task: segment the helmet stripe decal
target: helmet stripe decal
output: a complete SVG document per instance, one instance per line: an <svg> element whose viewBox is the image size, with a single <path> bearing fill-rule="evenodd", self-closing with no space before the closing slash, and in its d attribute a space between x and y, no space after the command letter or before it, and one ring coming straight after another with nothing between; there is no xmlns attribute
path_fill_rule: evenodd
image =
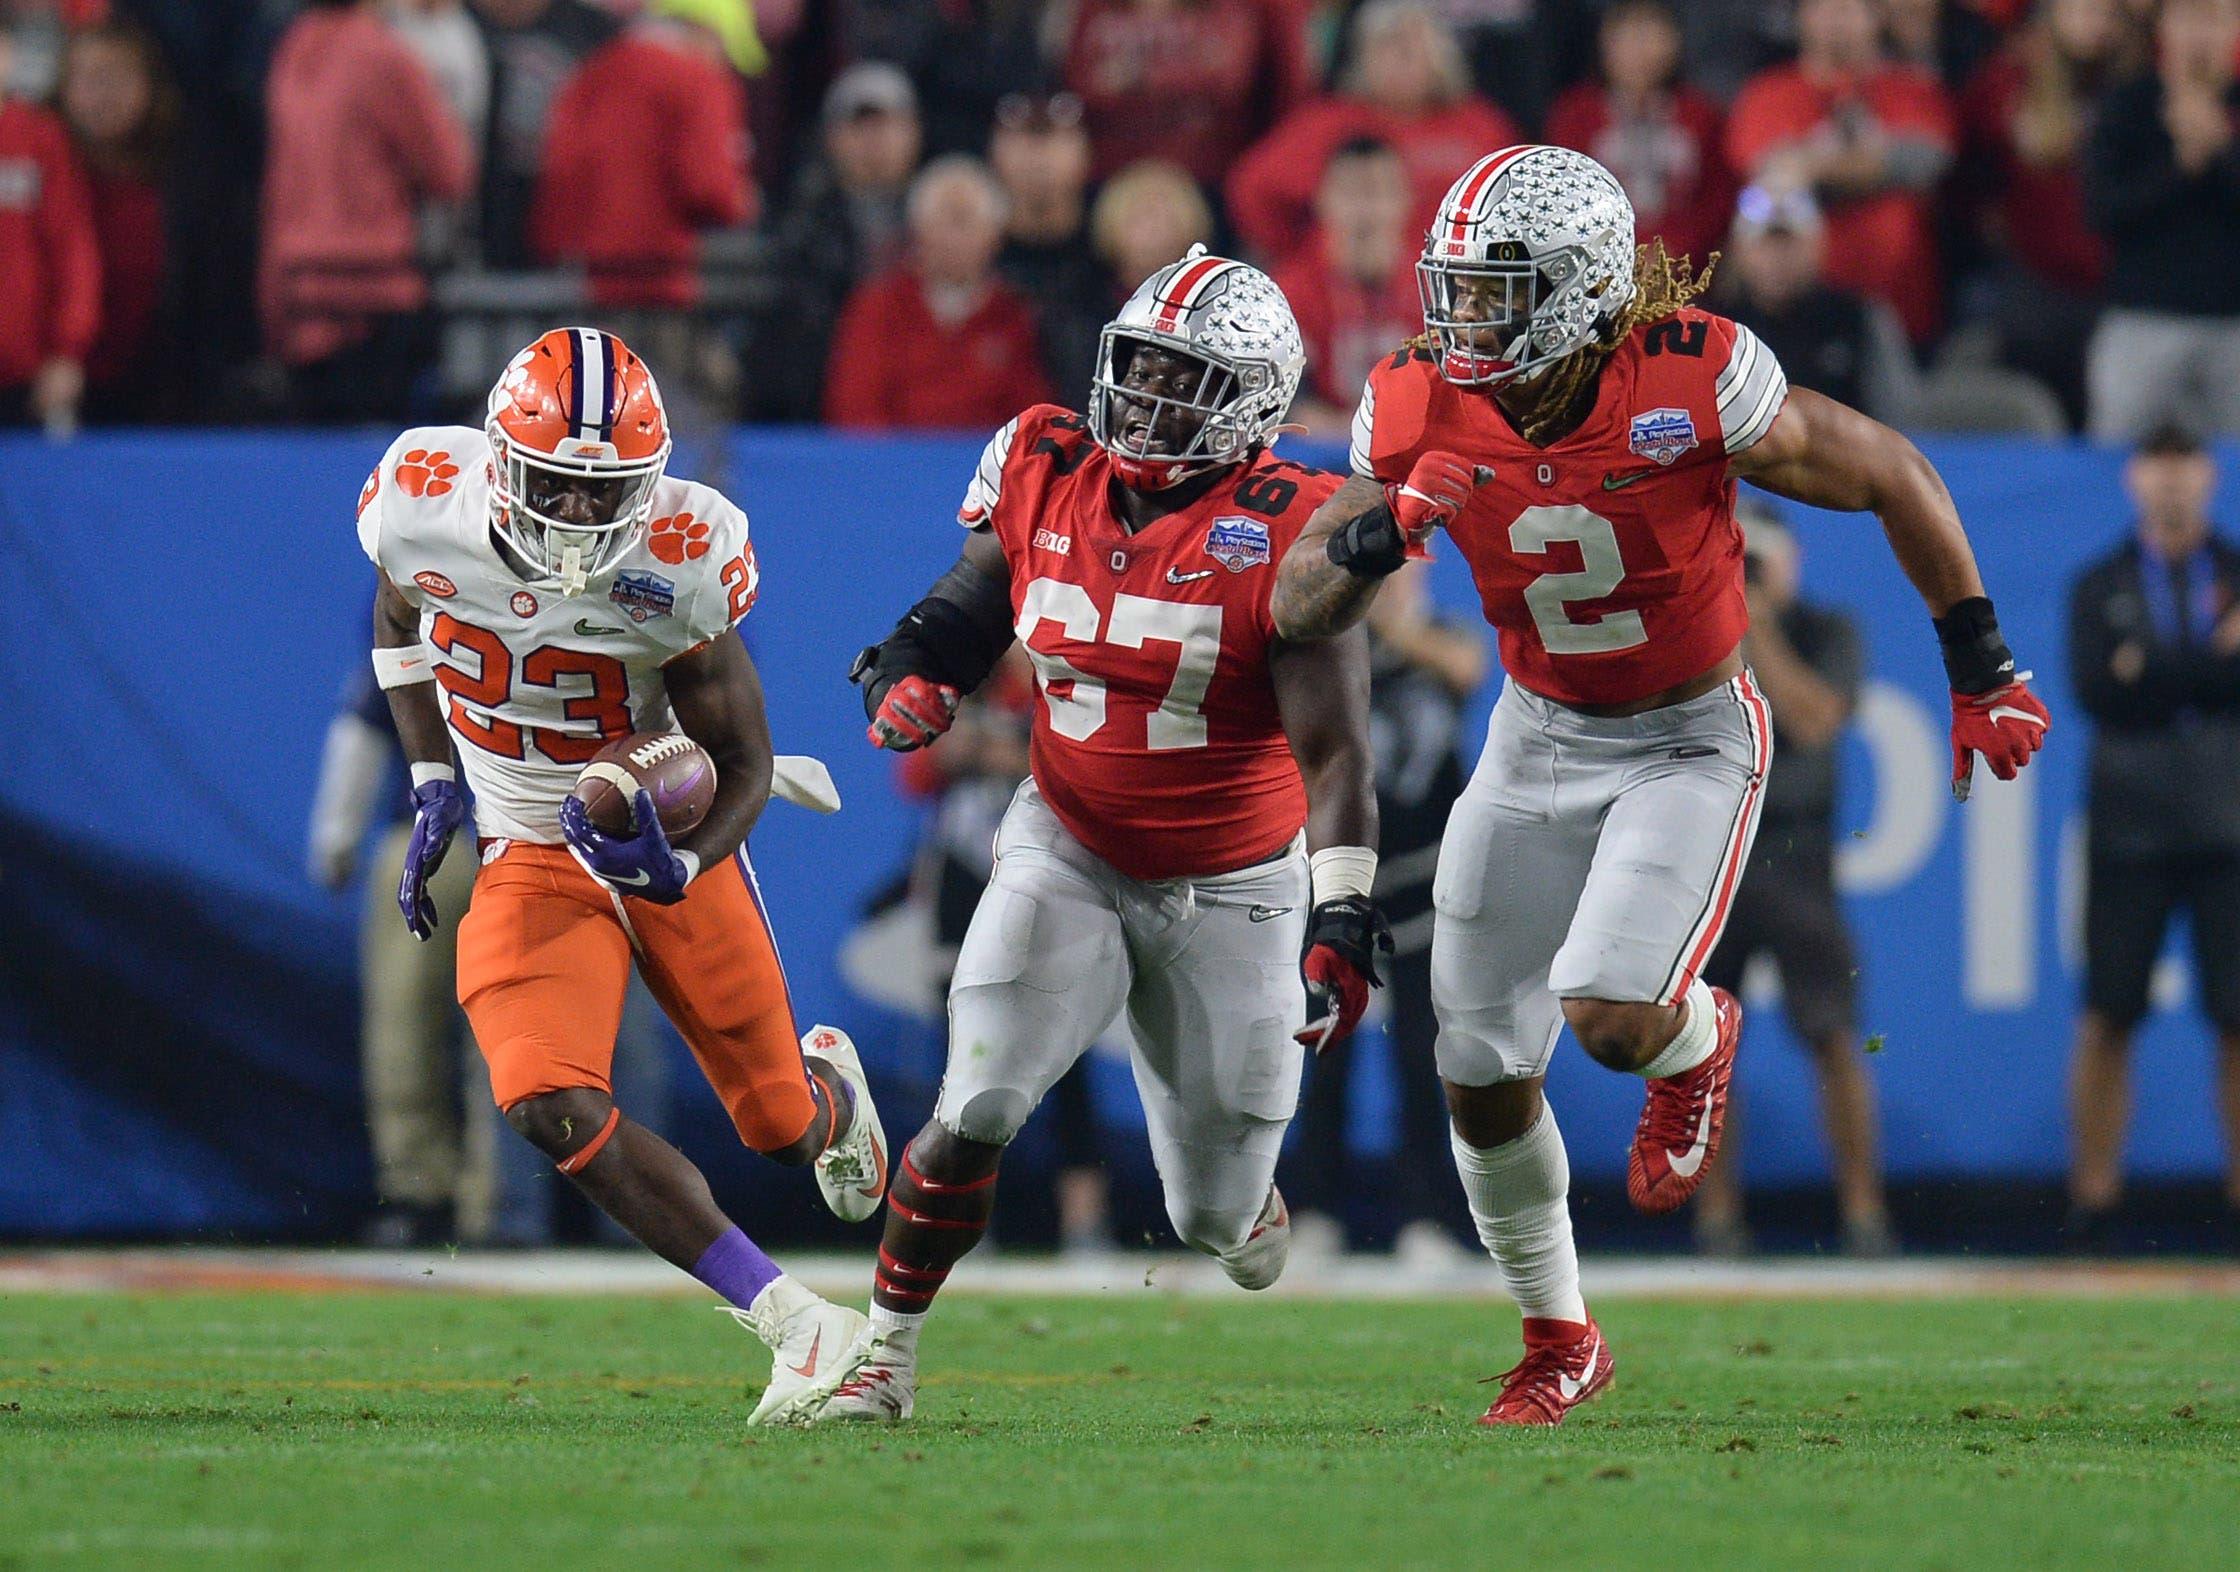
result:
<svg viewBox="0 0 2240 1572"><path fill-rule="evenodd" d="M578 441L606 441L611 420L608 409L611 396L605 335L595 329L571 329L570 333L576 358L576 375L572 380L570 417Z"/></svg>
<svg viewBox="0 0 2240 1572"><path fill-rule="evenodd" d="M1522 144L1488 155L1481 160L1456 206L1451 212L1450 237L1457 240L1466 239L1468 226L1483 217L1478 210L1483 196L1488 192L1495 177L1512 163L1526 154L1538 150L1537 144Z"/></svg>
<svg viewBox="0 0 2240 1572"><path fill-rule="evenodd" d="M1185 269L1174 278L1160 297L1160 310L1154 326L1162 330L1171 330L1181 312L1189 308L1193 297L1215 274L1234 264L1227 258L1207 257Z"/></svg>

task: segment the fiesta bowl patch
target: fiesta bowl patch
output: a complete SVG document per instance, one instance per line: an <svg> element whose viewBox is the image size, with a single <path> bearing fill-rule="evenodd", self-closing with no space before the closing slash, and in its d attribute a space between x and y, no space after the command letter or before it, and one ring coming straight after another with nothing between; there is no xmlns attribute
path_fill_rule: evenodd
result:
<svg viewBox="0 0 2240 1572"><path fill-rule="evenodd" d="M1683 453L1699 445L1691 415L1684 409L1661 407L1632 417L1629 435L1629 445L1632 453L1652 459L1660 465L1670 465Z"/></svg>
<svg viewBox="0 0 2240 1572"><path fill-rule="evenodd" d="M675 588L673 582L657 574L639 571L620 572L610 590L610 600L624 611L634 622L642 623L650 618L670 615L674 610Z"/></svg>
<svg viewBox="0 0 2240 1572"><path fill-rule="evenodd" d="M1269 530L1264 523L1239 516L1217 518L1210 526L1204 550L1233 573L1267 563L1271 554Z"/></svg>
<svg viewBox="0 0 2240 1572"><path fill-rule="evenodd" d="M446 576L431 569L413 574L413 581L427 594L440 598L450 598L457 594L456 585Z"/></svg>

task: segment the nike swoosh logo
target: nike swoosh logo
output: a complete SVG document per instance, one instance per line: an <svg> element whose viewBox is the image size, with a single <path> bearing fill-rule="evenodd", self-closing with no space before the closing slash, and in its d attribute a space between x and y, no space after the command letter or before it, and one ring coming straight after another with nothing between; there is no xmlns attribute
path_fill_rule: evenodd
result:
<svg viewBox="0 0 2240 1572"><path fill-rule="evenodd" d="M1664 472L1659 469L1645 469L1619 473L1605 473L1602 478L1602 488L1607 491L1617 491Z"/></svg>
<svg viewBox="0 0 2240 1572"><path fill-rule="evenodd" d="M1288 906L1254 905L1248 912L1248 921L1255 923L1263 923L1288 913L1295 908Z"/></svg>
<svg viewBox="0 0 2240 1572"><path fill-rule="evenodd" d="M1700 1168L1707 1154L1709 1136L1713 1112L1712 1102L1707 1098L1693 1144L1684 1154L1667 1148L1666 1155L1672 1172L1680 1178L1691 1178Z"/></svg>
<svg viewBox="0 0 2240 1572"><path fill-rule="evenodd" d="M796 1374L806 1379L814 1377L818 1364L822 1333L820 1326L804 1364L788 1367Z"/></svg>
<svg viewBox="0 0 2240 1572"><path fill-rule="evenodd" d="M1210 577L1214 570L1205 570L1187 573L1183 573L1171 567L1167 572L1166 579L1169 584L1179 585Z"/></svg>
<svg viewBox="0 0 2240 1572"><path fill-rule="evenodd" d="M1996 706L1986 712L1989 719L1996 721L2003 719L2017 720L2033 726L2043 727L2045 723L2037 716L2009 706Z"/></svg>
<svg viewBox="0 0 2240 1572"><path fill-rule="evenodd" d="M631 887L650 885L650 874L642 870L632 875L627 876L619 874L608 875L610 882Z"/></svg>
<svg viewBox="0 0 2240 1572"><path fill-rule="evenodd" d="M1602 1347L1599 1333L1590 1349L1583 1368L1583 1374L1576 1378L1559 1372L1558 1379L1559 1392L1566 1403L1574 1402L1592 1378Z"/></svg>
<svg viewBox="0 0 2240 1572"><path fill-rule="evenodd" d="M873 1149L876 1164L873 1185L859 1188L858 1193L873 1199L879 1198L884 1192L887 1175L887 1154L880 1144L874 1142Z"/></svg>
<svg viewBox="0 0 2240 1572"><path fill-rule="evenodd" d="M607 625L594 625L583 619L579 619L575 625L574 630L577 635L587 637L610 636L620 636L626 633L625 629Z"/></svg>

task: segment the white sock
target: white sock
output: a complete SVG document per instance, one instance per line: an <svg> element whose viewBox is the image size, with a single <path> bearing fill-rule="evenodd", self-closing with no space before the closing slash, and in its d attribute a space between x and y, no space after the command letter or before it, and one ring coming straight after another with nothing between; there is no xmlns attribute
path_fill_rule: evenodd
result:
<svg viewBox="0 0 2240 1572"><path fill-rule="evenodd" d="M1693 981L1683 997L1686 1014L1677 1032L1663 1050L1637 1072L1645 1079L1667 1078L1695 1068L1710 1057L1716 1045L1716 1007L1709 988L1699 977Z"/></svg>
<svg viewBox="0 0 2240 1572"><path fill-rule="evenodd" d="M1493 1148L1475 1148L1450 1130L1451 1147L1477 1232L1525 1317L1583 1322L1588 1318L1579 1287L1579 1274L1567 1198L1570 1175L1567 1154L1551 1108L1543 1104L1538 1120L1523 1136Z"/></svg>
<svg viewBox="0 0 2240 1572"><path fill-rule="evenodd" d="M873 1302L867 1314L874 1330L885 1334L890 1347L904 1353L914 1353L915 1344L920 1330L930 1312L902 1313Z"/></svg>

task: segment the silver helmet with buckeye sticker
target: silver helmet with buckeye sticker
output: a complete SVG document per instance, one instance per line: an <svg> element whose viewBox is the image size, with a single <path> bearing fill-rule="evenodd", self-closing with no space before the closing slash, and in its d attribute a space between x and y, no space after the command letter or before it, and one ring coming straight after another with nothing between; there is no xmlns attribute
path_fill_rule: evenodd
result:
<svg viewBox="0 0 2240 1572"><path fill-rule="evenodd" d="M1124 483L1142 490L1161 490L1191 476L1238 463L1274 437L1296 394L1306 364L1302 337L1285 295L1263 271L1194 245L1182 259L1155 272L1141 284L1101 335L1088 410L1089 429Z"/></svg>
<svg viewBox="0 0 2240 1572"><path fill-rule="evenodd" d="M1591 157L1566 148L1521 144L1481 158L1450 187L1427 234L1417 270L1426 331L1440 352L1440 369L1451 383L1480 386L1531 376L1608 333L1634 296L1636 239L1633 208L1617 178Z"/></svg>

